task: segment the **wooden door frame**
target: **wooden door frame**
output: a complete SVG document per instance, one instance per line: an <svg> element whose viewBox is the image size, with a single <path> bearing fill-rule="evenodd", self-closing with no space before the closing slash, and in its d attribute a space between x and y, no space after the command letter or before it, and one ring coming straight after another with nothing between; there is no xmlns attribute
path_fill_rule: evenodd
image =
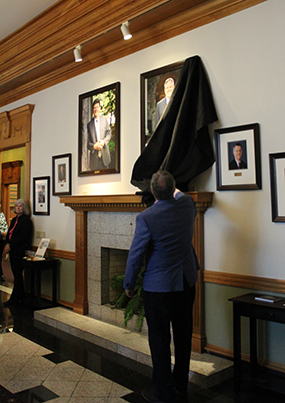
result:
<svg viewBox="0 0 285 403"><path fill-rule="evenodd" d="M25 147L25 178L24 199L30 204L31 163L31 131L32 115L35 105L28 104L7 112L0 113L0 152L7 150L23 147Z"/></svg>
<svg viewBox="0 0 285 403"><path fill-rule="evenodd" d="M21 166L23 162L19 160L15 161L5 162L1 164L1 205L2 211L7 219L8 226L11 218L10 215L10 194L9 189L10 185L18 185L17 192L17 200L20 196L21 174Z"/></svg>

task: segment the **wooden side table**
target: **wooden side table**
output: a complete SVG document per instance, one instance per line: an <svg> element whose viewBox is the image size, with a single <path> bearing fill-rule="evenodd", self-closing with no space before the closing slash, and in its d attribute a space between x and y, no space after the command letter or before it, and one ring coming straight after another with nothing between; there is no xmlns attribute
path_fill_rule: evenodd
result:
<svg viewBox="0 0 285 403"><path fill-rule="evenodd" d="M24 259L23 265L25 270L30 270L31 274L31 295L35 297L35 282L36 284L36 307L40 309L41 293L41 274L43 270L52 270L52 306L57 306L57 283L59 263L59 259L48 258L43 260L34 260Z"/></svg>
<svg viewBox="0 0 285 403"><path fill-rule="evenodd" d="M255 300L255 297L261 294L249 293L247 294L229 299L229 301L233 301L233 326L234 348L234 383L235 391L239 391L241 379L241 316L249 317L250 323L250 361L251 373L256 373L258 365L257 364L257 319L281 323L285 323L285 297L281 301L270 303L272 302L264 302Z"/></svg>

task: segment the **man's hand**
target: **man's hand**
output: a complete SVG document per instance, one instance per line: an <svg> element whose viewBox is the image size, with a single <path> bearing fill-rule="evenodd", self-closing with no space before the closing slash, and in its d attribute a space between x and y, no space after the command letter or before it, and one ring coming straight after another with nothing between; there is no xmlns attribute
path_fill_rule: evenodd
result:
<svg viewBox="0 0 285 403"><path fill-rule="evenodd" d="M125 290L126 295L130 298L133 298L134 296L134 290Z"/></svg>
<svg viewBox="0 0 285 403"><path fill-rule="evenodd" d="M5 254L9 253L10 249L10 245L8 244L4 247L3 254Z"/></svg>
<svg viewBox="0 0 285 403"><path fill-rule="evenodd" d="M179 191L180 193L180 190L176 188L175 189L173 195L174 199L176 195Z"/></svg>
<svg viewBox="0 0 285 403"><path fill-rule="evenodd" d="M104 146L104 141L102 140L100 140L96 142L93 147L94 149L100 151L102 150Z"/></svg>

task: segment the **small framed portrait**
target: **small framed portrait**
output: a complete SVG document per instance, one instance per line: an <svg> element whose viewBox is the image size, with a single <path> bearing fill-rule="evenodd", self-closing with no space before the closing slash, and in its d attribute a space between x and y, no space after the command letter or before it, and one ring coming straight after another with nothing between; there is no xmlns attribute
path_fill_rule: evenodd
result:
<svg viewBox="0 0 285 403"><path fill-rule="evenodd" d="M141 74L141 151L143 151L150 139L162 115L166 108L178 78L179 74L184 62L182 61L157 69Z"/></svg>
<svg viewBox="0 0 285 403"><path fill-rule="evenodd" d="M215 130L215 139L217 158L216 166L217 174L217 190L252 190L261 189L261 165L260 150L259 127L258 123L251 124L227 128L223 128Z"/></svg>
<svg viewBox="0 0 285 403"><path fill-rule="evenodd" d="M36 215L50 215L50 177L48 176L46 177L41 177L33 178L33 214Z"/></svg>
<svg viewBox="0 0 285 403"><path fill-rule="evenodd" d="M52 156L52 176L53 180L52 187L52 194L56 196L57 195L71 195L71 154L62 154L64 155Z"/></svg>
<svg viewBox="0 0 285 403"><path fill-rule="evenodd" d="M272 222L285 222L285 152L279 153L269 154L270 175L271 189L272 218Z"/></svg>
<svg viewBox="0 0 285 403"><path fill-rule="evenodd" d="M79 96L79 143L78 166L78 176L120 173L120 83L117 82L108 86L96 89Z"/></svg>

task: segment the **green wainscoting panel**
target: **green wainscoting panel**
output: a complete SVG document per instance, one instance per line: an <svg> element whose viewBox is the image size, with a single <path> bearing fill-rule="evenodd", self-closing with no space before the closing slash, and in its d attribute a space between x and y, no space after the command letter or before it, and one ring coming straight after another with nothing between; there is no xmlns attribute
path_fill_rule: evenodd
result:
<svg viewBox="0 0 285 403"><path fill-rule="evenodd" d="M75 297L75 261L71 260L63 259L59 259L60 263L59 262L58 281L58 300L65 301L73 304ZM43 295L47 295L51 297L52 295L52 272L49 270L45 271L42 271L42 286L41 290Z"/></svg>

